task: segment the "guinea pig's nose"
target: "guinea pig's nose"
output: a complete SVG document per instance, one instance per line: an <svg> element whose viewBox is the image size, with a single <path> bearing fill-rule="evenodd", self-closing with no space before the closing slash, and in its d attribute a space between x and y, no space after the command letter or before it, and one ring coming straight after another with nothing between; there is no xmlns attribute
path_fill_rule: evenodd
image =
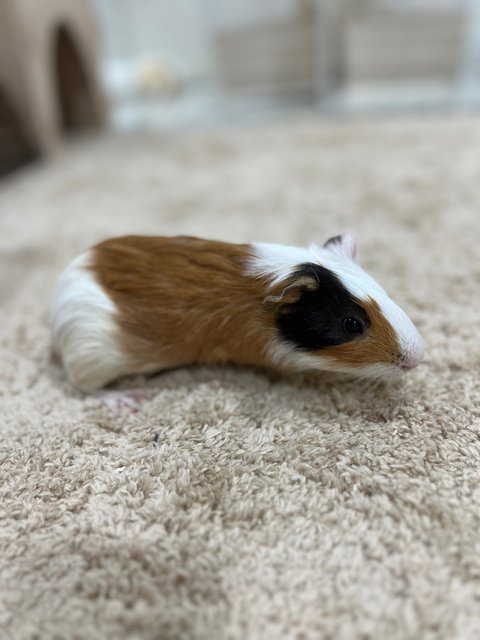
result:
<svg viewBox="0 0 480 640"><path fill-rule="evenodd" d="M401 368L405 370L410 370L418 366L422 361L424 357L425 347L423 340L421 340L415 346L415 347L410 349L403 357L401 363Z"/></svg>

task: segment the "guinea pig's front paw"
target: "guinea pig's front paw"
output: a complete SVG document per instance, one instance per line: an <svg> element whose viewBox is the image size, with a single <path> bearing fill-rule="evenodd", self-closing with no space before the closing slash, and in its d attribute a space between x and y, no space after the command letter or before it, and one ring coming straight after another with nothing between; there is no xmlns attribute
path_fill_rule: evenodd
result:
<svg viewBox="0 0 480 640"><path fill-rule="evenodd" d="M93 396L99 398L102 403L113 417L118 417L125 411L129 411L135 413L141 410L143 402L149 399L149 394L141 389L134 389L130 390L98 391Z"/></svg>

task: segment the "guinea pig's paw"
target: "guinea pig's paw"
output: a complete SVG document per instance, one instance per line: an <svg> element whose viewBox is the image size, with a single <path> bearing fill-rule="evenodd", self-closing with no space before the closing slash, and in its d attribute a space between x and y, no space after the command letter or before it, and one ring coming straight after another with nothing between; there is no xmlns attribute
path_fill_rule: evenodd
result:
<svg viewBox="0 0 480 640"><path fill-rule="evenodd" d="M140 389L133 389L129 390L107 391L97 392L94 396L100 399L102 403L113 417L118 417L126 411L129 411L135 413L141 410L143 402L149 399L149 394Z"/></svg>

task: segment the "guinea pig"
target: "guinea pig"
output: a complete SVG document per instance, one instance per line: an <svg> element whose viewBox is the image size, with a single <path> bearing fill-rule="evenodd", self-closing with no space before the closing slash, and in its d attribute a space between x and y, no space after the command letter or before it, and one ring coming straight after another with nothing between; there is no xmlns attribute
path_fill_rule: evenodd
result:
<svg viewBox="0 0 480 640"><path fill-rule="evenodd" d="M59 278L54 294L51 315L54 351L60 358L72 383L85 392L97 390L120 377L132 374L146 374L191 364L230 363L296 371L323 370L345 372L376 377L416 367L424 356L424 342L411 320L355 261L357 242L352 232L330 238L323 246L314 245L304 248L265 243L237 244L186 237L127 236L103 241L75 259Z"/></svg>

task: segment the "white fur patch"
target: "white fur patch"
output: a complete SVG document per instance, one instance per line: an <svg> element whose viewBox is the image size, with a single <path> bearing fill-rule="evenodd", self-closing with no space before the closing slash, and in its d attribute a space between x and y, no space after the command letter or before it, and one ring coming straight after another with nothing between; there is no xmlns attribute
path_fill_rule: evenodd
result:
<svg viewBox="0 0 480 640"><path fill-rule="evenodd" d="M263 243L252 244L255 254L248 266L248 273L269 278L272 286L288 278L300 264L308 262L319 264L334 273L346 288L355 298L366 301L370 298L377 302L382 313L394 329L405 360L413 367L423 359L424 351L424 342L417 329L402 309L392 301L381 286L358 265L346 252L341 243L336 243L323 247L313 244L306 248L302 248ZM323 369L331 369L333 365L329 366L325 358L320 358ZM317 356L307 356L318 360ZM273 353L278 348L273 346ZM301 355L295 352L295 356Z"/></svg>
<svg viewBox="0 0 480 640"><path fill-rule="evenodd" d="M114 318L116 311L115 305L96 282L92 273L88 268L90 255L86 253L76 258L61 275L55 288L51 310L51 321L54 351L60 356L70 379L74 385L85 391L92 391L102 387L116 378L132 372L132 360L122 351L118 337L119 330Z"/></svg>

